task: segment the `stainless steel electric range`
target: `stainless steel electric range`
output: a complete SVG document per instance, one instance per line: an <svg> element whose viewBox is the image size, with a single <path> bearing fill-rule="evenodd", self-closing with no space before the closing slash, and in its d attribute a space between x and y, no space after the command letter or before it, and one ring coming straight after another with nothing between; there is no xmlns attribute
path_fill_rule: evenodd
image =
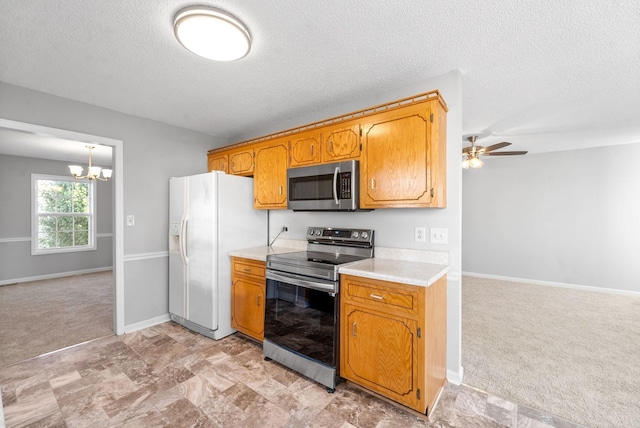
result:
<svg viewBox="0 0 640 428"><path fill-rule="evenodd" d="M329 392L333 392L339 380L338 344L339 338L339 266L374 256L374 231L367 229L349 229L310 227L307 232L307 251L271 255L267 255L265 323L263 349L265 356L286 366L326 386Z"/></svg>

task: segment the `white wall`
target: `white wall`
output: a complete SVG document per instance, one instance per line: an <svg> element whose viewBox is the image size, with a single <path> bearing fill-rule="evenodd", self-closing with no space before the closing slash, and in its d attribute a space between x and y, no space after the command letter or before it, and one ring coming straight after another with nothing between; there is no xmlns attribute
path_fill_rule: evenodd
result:
<svg viewBox="0 0 640 428"><path fill-rule="evenodd" d="M380 209L369 212L343 213L323 213L295 212L287 210L270 212L270 237L274 238L283 225L289 225L289 231L280 236L287 239L305 239L307 226L356 227L375 229L375 244L379 246L439 251L448 251L451 270L448 279L448 374L450 381L456 382L462 378L460 353L461 349L460 300L461 246L461 170L459 161L461 148L461 103L460 74L455 71L442 76L407 85L388 92L368 95L346 104L308 113L303 116L274 124L260 135L305 124L436 89L440 91L449 109L447 116L447 209ZM448 245L439 245L413 242L414 226L437 227L448 228ZM258 135L244 135L241 139L248 139Z"/></svg>
<svg viewBox="0 0 640 428"><path fill-rule="evenodd" d="M203 134L153 121L0 82L0 118L110 138L123 141L124 170L114 170L114 174L124 174L124 214L135 214L136 222L134 227L125 227L123 237L115 237L124 240L124 289L125 325L139 324L168 314L168 221L169 177L207 172L207 150L225 143Z"/></svg>
<svg viewBox="0 0 640 428"><path fill-rule="evenodd" d="M487 159L482 169L463 171L463 272L483 274L584 286L640 292L640 169L636 166L640 156L640 143L605 147L503 158Z"/></svg>
<svg viewBox="0 0 640 428"><path fill-rule="evenodd" d="M96 188L96 220L97 246L96 250L70 253L31 255L31 173L69 176L69 170L65 162L0 154L0 212L0 285L37 279L39 277L62 275L69 272L90 271L112 268L112 183L98 182Z"/></svg>

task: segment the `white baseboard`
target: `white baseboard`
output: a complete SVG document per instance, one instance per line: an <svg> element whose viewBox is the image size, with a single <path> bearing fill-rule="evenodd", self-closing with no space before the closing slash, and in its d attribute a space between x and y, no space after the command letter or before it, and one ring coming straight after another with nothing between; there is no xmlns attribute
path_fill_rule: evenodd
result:
<svg viewBox="0 0 640 428"><path fill-rule="evenodd" d="M170 321L170 317L168 313L163 315L146 320L139 322L133 324L125 325L124 329L124 333L129 333L140 330L160 324Z"/></svg>
<svg viewBox="0 0 640 428"><path fill-rule="evenodd" d="M27 282L50 279L58 278L77 275L101 272L114 270L112 266L107 266L109 267L104 267L72 271L29 277L9 279L0 281L0 286L19 283Z"/></svg>
<svg viewBox="0 0 640 428"><path fill-rule="evenodd" d="M447 370L447 381L452 384L456 385L460 385L462 382L463 378L464 368L460 366L458 371L457 372L453 370Z"/></svg>
<svg viewBox="0 0 640 428"><path fill-rule="evenodd" d="M640 292L627 290L613 289L598 287L565 283L546 281L521 278L512 277L469 272L465 272L463 271L461 275L475 277L500 280L523 283L548 286L554 287L576 289L587 291L629 296L640 297Z"/></svg>

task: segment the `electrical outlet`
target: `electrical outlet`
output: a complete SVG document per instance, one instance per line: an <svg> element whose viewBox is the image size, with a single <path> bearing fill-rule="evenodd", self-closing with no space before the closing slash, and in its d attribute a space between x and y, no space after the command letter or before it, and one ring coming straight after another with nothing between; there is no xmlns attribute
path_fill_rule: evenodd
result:
<svg viewBox="0 0 640 428"><path fill-rule="evenodd" d="M430 231L430 243L435 244L447 244L448 242L448 229L446 228L431 228Z"/></svg>
<svg viewBox="0 0 640 428"><path fill-rule="evenodd" d="M414 241L417 242L426 242L426 228L424 227L415 227L414 232Z"/></svg>
<svg viewBox="0 0 640 428"><path fill-rule="evenodd" d="M288 225L284 225L286 226L282 226L281 233L284 232L288 232Z"/></svg>

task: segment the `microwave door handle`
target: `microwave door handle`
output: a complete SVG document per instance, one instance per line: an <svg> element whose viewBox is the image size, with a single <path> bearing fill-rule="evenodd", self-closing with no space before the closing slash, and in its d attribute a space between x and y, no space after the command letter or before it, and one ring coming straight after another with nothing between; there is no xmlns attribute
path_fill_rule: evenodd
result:
<svg viewBox="0 0 640 428"><path fill-rule="evenodd" d="M337 189L338 181L339 167L336 167L334 171L333 182L333 197L336 204L337 205L339 205L338 192L338 187Z"/></svg>

